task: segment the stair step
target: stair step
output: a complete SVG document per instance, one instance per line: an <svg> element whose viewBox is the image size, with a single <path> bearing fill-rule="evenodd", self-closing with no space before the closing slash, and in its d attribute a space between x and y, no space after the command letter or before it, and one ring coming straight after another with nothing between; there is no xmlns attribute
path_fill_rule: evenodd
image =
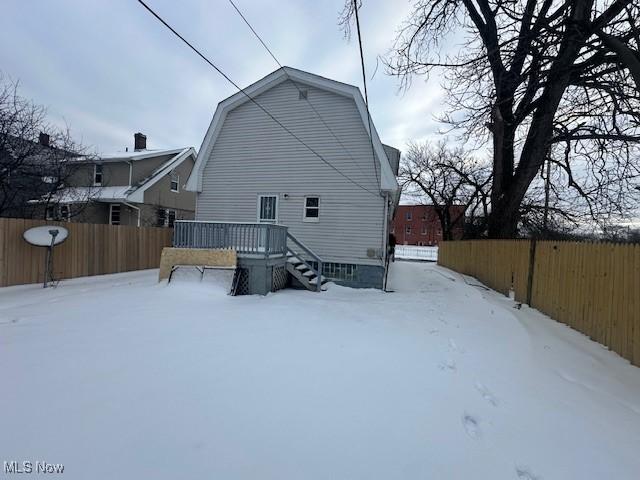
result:
<svg viewBox="0 0 640 480"><path fill-rule="evenodd" d="M309 281L309 283L313 285L317 285L317 276ZM328 283L328 281L323 275L321 278L322 284Z"/></svg>
<svg viewBox="0 0 640 480"><path fill-rule="evenodd" d="M286 267L288 272L300 282L304 286L309 290L313 291L317 291L317 275L311 267L305 260L299 258L295 252L289 250L287 254L287 262ZM330 281L323 276L321 276L321 284L320 291L326 291L327 289L324 285Z"/></svg>

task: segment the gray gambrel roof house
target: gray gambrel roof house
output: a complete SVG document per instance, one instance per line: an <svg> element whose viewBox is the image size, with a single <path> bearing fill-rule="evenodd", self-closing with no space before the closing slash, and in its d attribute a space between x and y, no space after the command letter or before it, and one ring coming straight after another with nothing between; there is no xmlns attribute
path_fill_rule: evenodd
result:
<svg viewBox="0 0 640 480"><path fill-rule="evenodd" d="M369 125L371 125L372 140L377 160L381 167L381 190L393 192L397 191L399 187L384 148L373 123L368 121L366 104L358 87L333 80L289 67L284 67L273 72L250 86L219 103L202 145L194 170L196 174L191 176L188 184L188 188L195 191L202 191L202 173L206 160L210 157L213 146L219 134L228 112L247 102L252 102L249 97L255 98L267 91L284 82L297 83L299 87L309 86L344 97L352 99L367 134L369 134ZM307 91L306 100L313 105ZM299 100L303 93L297 89ZM332 131L340 138L340 132ZM292 136L291 141L297 141ZM314 113L312 108L308 109ZM260 107L256 107L258 112ZM321 116L321 112L316 112ZM289 128L289 124L284 124Z"/></svg>
<svg viewBox="0 0 640 480"><path fill-rule="evenodd" d="M205 137L186 188L197 192L196 222L275 224L287 227L289 235L301 243L321 259L324 274L327 278L346 285L382 288L385 271L389 224L399 196L399 187L396 178L400 151L382 144L367 110L363 97L357 87L284 66L219 103Z"/></svg>

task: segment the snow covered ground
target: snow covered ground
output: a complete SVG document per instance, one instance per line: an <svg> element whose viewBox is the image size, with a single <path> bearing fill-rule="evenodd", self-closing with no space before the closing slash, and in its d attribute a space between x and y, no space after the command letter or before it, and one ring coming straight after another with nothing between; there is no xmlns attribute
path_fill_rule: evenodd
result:
<svg viewBox="0 0 640 480"><path fill-rule="evenodd" d="M389 282L395 293L334 287L322 294L289 290L263 297L228 297L220 286L179 281L170 285L156 284L156 270L66 281L53 290L30 286L0 289L0 428L0 461L41 461L64 464L64 479L154 478L283 479L638 479L640 470L640 370L583 336L527 308L515 309L511 301L479 286L476 281L428 263L394 263Z"/></svg>

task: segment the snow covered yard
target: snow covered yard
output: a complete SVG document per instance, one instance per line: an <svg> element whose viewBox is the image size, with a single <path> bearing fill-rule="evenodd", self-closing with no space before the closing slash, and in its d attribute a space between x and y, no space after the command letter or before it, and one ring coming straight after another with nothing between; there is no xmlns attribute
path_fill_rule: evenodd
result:
<svg viewBox="0 0 640 480"><path fill-rule="evenodd" d="M221 287L191 283L156 284L156 271L71 280L52 290L31 286L0 289L0 375L2 379L0 451L3 461L44 461L65 464L64 478L374 479L637 479L640 471L640 370L581 335L525 307L518 311L509 300L477 286L475 281L428 263L394 263L389 283L395 294L334 287L322 294L288 290L264 297L228 297Z"/></svg>

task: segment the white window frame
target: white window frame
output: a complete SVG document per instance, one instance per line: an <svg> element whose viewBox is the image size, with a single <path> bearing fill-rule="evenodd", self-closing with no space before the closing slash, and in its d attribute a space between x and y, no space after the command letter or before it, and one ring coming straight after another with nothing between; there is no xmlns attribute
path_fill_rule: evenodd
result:
<svg viewBox="0 0 640 480"><path fill-rule="evenodd" d="M122 209L121 205L116 203L117 204L110 204L109 213L109 224L112 225L122 225ZM113 223L113 206L118 207L119 212L119 216L118 223Z"/></svg>
<svg viewBox="0 0 640 480"><path fill-rule="evenodd" d="M102 164L94 164L93 183L94 186L102 186L103 182L104 173L103 166ZM97 172L98 167L100 167L100 171L99 173L100 177L100 181L98 182L96 178L98 174L98 170Z"/></svg>
<svg viewBox="0 0 640 480"><path fill-rule="evenodd" d="M179 182L180 176L177 174L171 174L170 177L170 191L172 192L179 193L180 187ZM174 181L176 185L176 187L174 190L173 185Z"/></svg>
<svg viewBox="0 0 640 480"><path fill-rule="evenodd" d="M321 197L318 195L308 195L304 197L303 210L303 222L318 223L320 218L320 213ZM307 198L318 198L318 207L307 207ZM307 217L307 208L317 209L318 213L318 217Z"/></svg>
<svg viewBox="0 0 640 480"><path fill-rule="evenodd" d="M257 203L257 223L265 223L276 224L278 223L279 207L279 194L269 193L263 194L258 194ZM261 205L261 200L266 197L275 197L275 220L266 219L262 219L260 215Z"/></svg>

